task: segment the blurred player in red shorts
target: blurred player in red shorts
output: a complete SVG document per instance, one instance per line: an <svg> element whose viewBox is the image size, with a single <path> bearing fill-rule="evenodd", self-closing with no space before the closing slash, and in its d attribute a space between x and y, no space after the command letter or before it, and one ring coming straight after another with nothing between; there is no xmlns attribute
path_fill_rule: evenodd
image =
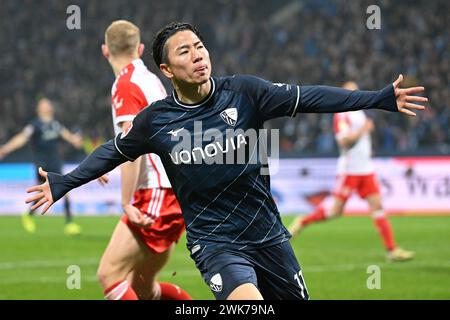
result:
<svg viewBox="0 0 450 320"><path fill-rule="evenodd" d="M337 181L335 186L333 203L330 208L321 203L314 212L304 217L299 217L288 227L294 238L301 229L311 223L325 220L342 215L347 201L353 192L357 192L359 196L367 201L371 211L374 223L378 230L387 251L387 260L392 261L404 261L414 258L414 253L400 248L396 246L392 229L383 209L382 204L380 188L374 171L374 167L371 158L371 142L370 133L374 127L372 120L367 119L363 110L334 114L334 126L335 136L340 149L337 172ZM359 89L355 82L348 82L343 85L344 89L355 90Z"/></svg>
<svg viewBox="0 0 450 320"><path fill-rule="evenodd" d="M180 207L158 156L153 154L145 154L135 161L121 164L122 207L125 213L117 225L101 260L97 274L107 300L161 299L182 300L192 299L179 287L169 283L156 282L156 276L167 262L177 241L185 229ZM155 101L166 97L166 91L158 77L149 71L140 58L144 50L144 46L140 41L140 29L130 22L120 20L112 23L107 29L105 35L105 43L102 47L102 53L110 64L116 77L112 90L112 107L114 126L116 135L123 131L127 133L135 116L143 109Z"/></svg>

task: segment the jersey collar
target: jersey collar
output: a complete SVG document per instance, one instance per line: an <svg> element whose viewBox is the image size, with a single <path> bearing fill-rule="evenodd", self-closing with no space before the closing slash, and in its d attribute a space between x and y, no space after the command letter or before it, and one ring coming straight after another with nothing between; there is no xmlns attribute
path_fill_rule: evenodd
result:
<svg viewBox="0 0 450 320"><path fill-rule="evenodd" d="M210 79L212 86L210 91L206 97L202 99L199 103L195 104L190 104L182 103L182 102L178 100L175 90L173 90L172 95L172 96L174 100L178 105L182 107L191 109L200 107L201 106L208 102L213 95L215 91L215 82L213 78L211 76Z"/></svg>
<svg viewBox="0 0 450 320"><path fill-rule="evenodd" d="M130 66L134 66L132 67L136 68L140 66L145 66L145 65L142 59L138 58L130 62L129 64L122 68L116 78L119 78L125 71L125 73L129 71Z"/></svg>
<svg viewBox="0 0 450 320"><path fill-rule="evenodd" d="M144 66L144 63L142 59L139 58L134 60L130 63L132 64L136 67L139 66Z"/></svg>

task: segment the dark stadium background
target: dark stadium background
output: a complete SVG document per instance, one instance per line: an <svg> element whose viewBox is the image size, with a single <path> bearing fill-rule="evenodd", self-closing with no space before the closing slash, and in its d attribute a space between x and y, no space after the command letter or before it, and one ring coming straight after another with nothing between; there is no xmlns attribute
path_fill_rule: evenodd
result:
<svg viewBox="0 0 450 320"><path fill-rule="evenodd" d="M77 163L97 144L113 137L111 115L110 92L114 77L100 50L106 27L115 19L129 19L139 26L146 49L143 59L149 69L161 76L168 91L172 87L155 67L150 53L152 36L160 27L173 20L190 21L203 32L213 65L213 75L253 74L276 82L341 86L346 80L355 80L364 90L377 90L394 81L401 72L405 77L405 86L424 85L430 101L426 110L411 118L384 112L367 112L374 120L376 128L372 136L375 157L433 157L447 162L450 151L450 36L450 2L445 0L362 0L358 1L336 0L180 0L130 1L2 0L0 4L0 145L23 128L34 115L36 99L45 94L55 103L57 118L71 130L79 132L85 137L85 152L80 152L64 144L61 151L67 163ZM450 299L449 205L438 218L426 210L418 216L391 217L397 239L417 253L417 259L407 264L387 264L380 241L368 218L349 217L313 227L292 243L302 266L312 299ZM83 234L74 239L62 234L63 218L58 216L38 217L38 233L30 236L22 230L17 212L8 212L7 216L0 216L0 299L103 299L95 274L99 259L117 221L117 216L76 218L83 227ZM332 127L332 115L304 114L292 119L280 119L267 123L268 128L280 128L280 154L282 158L335 158L338 154ZM169 265L162 274L162 279L178 283L197 299L213 298L190 259L182 241ZM368 265L379 265L383 270L382 290L368 290L366 285ZM66 269L70 265L79 265L82 271L82 290L68 290ZM381 10L381 30L368 30L366 25L368 5L378 5ZM78 5L81 10L81 30L69 30L66 25L68 5ZM0 165L31 162L33 151L26 147L1 160ZM442 178L450 180L450 172L442 171ZM450 181L449 192L441 199L450 203ZM13 180L0 191L7 193ZM287 225L293 217L284 216ZM299 169L300 177L308 173Z"/></svg>

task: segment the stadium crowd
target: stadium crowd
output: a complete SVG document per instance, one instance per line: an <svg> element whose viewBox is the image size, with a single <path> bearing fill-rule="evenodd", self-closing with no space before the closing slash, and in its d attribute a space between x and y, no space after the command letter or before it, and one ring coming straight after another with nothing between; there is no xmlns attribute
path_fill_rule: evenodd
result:
<svg viewBox="0 0 450 320"><path fill-rule="evenodd" d="M113 20L120 18L132 20L141 28L146 49L143 60L151 70L158 73L169 90L171 85L156 69L151 56L151 43L153 34L166 23L173 20L189 21L198 26L204 35L215 64L214 76L238 73L249 73L277 82L340 86L345 80L355 80L364 90L375 90L395 80L399 73L403 73L407 80L405 85L424 84L430 99L429 108L417 118L407 119L401 116L380 112L369 115L375 118L374 147L376 153L421 152L446 155L450 150L450 90L449 20L450 2L444 0L428 1L422 0L408 1L378 0L381 11L381 30L369 30L365 24L369 14L365 11L373 1L318 0L292 1L253 0L243 1L236 0L186 1L178 0L154 1L70 1L50 0L43 3L31 0L13 1L4 1L0 13L0 42L2 49L0 64L0 108L3 122L0 128L0 144L21 129L33 116L37 96L46 95L56 103L57 118L70 129L79 131L87 138L100 140L112 137L110 93L113 76L100 51L106 26ZM279 119L267 124L280 129L282 153L287 155L330 154L336 152L331 115L304 114L292 119ZM81 9L81 30L69 30L66 25L67 7L76 3Z"/></svg>

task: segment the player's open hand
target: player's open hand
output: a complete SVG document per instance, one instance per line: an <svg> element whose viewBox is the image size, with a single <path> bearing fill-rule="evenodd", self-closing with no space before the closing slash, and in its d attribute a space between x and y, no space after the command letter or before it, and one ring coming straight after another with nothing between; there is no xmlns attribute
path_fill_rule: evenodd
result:
<svg viewBox="0 0 450 320"><path fill-rule="evenodd" d="M139 227L143 227L144 228L149 226L154 223L154 220L141 212L139 209L134 206L130 204L128 204L123 206L124 211L128 218L130 222Z"/></svg>
<svg viewBox="0 0 450 320"><path fill-rule="evenodd" d="M403 80L403 75L399 75L398 79L393 83L396 99L398 111L410 116L416 116L416 113L415 113L409 109L418 110L424 110L425 106L418 104L412 102L427 102L429 98L412 95L421 93L426 89L423 87L413 87L401 89L400 85Z"/></svg>
<svg viewBox="0 0 450 320"><path fill-rule="evenodd" d="M45 214L50 207L54 203L51 191L50 186L48 181L47 172L40 167L39 168L39 173L45 180L44 184L34 186L27 189L27 193L37 192L26 199L26 203L35 202L35 204L30 209L34 210L40 207L45 204L41 214Z"/></svg>

